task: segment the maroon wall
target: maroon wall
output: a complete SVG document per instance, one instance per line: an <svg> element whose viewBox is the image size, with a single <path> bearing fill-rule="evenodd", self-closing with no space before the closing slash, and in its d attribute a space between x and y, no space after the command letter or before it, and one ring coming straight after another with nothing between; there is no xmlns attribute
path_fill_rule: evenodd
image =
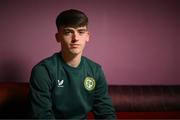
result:
<svg viewBox="0 0 180 120"><path fill-rule="evenodd" d="M54 36L56 32L55 22L55 18L60 11L67 9L74 8L82 10L89 16L90 22L89 28L91 33L91 37L86 49L84 55L94 60L103 66L109 84L180 84L180 28L179 30L180 24L180 13L179 9L180 3L178 0L103 0L26 0L1 0L0 3L0 56L0 81L9 81L28 82L29 80L30 72L32 67L43 58L51 55L60 49L59 44L57 44Z"/></svg>

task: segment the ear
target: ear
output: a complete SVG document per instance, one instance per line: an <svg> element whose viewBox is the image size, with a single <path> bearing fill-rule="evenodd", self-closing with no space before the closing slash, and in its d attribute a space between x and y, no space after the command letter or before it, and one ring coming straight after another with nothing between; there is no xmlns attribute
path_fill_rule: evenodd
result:
<svg viewBox="0 0 180 120"><path fill-rule="evenodd" d="M90 38L90 32L88 30L87 34L87 38L86 42L89 42Z"/></svg>
<svg viewBox="0 0 180 120"><path fill-rule="evenodd" d="M56 40L58 43L61 42L60 34L58 33L55 34Z"/></svg>

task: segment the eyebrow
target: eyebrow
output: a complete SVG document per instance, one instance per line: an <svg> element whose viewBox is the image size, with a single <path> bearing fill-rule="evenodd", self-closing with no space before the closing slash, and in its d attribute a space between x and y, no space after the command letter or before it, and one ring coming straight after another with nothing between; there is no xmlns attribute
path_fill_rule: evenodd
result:
<svg viewBox="0 0 180 120"><path fill-rule="evenodd" d="M87 28L78 28L74 30L81 31L87 31ZM75 29L69 28L63 28L63 30L70 30L70 31Z"/></svg>

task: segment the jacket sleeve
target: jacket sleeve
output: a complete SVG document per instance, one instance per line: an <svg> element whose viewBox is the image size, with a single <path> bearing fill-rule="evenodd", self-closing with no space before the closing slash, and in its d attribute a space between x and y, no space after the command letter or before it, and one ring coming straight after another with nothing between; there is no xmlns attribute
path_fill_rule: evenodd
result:
<svg viewBox="0 0 180 120"><path fill-rule="evenodd" d="M52 88L52 82L51 82L49 74L47 68L43 66L37 66L33 68L32 71L30 79L30 98L31 106L32 116L33 118L37 118L44 119L44 118L49 119L54 119L54 115L52 109L52 105L51 92L50 92Z"/></svg>
<svg viewBox="0 0 180 120"><path fill-rule="evenodd" d="M110 97L108 93L108 88L106 80L103 72L101 68L98 72L98 78L100 78L96 81L96 85L94 98L95 100L94 99L93 112L94 114L96 119L116 119L115 111L112 105L112 102Z"/></svg>

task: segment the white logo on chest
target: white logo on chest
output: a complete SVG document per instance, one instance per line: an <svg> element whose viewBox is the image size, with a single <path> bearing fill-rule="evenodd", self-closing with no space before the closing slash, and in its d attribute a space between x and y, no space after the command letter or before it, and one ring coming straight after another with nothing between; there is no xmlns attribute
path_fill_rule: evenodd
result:
<svg viewBox="0 0 180 120"><path fill-rule="evenodd" d="M64 80L57 80L58 82L58 87L64 87L63 82L64 84Z"/></svg>

